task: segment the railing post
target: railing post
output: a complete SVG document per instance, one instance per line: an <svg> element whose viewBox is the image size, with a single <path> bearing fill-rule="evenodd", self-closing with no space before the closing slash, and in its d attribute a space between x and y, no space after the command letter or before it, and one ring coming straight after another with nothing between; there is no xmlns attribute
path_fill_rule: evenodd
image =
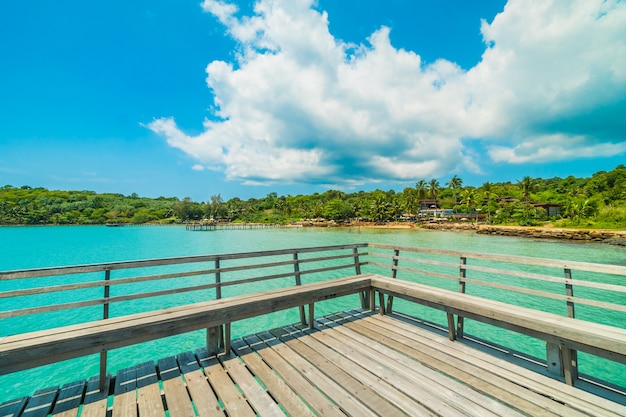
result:
<svg viewBox="0 0 626 417"><path fill-rule="evenodd" d="M366 309L370 307L370 291L363 291L359 293L361 308ZM360 262L359 257L358 247L353 245L353 253L355 269L356 274L359 275L361 274Z"/></svg>
<svg viewBox="0 0 626 417"><path fill-rule="evenodd" d="M357 275L360 275L361 273L360 263L359 256L358 247L354 245L353 250L355 267L355 271Z"/></svg>
<svg viewBox="0 0 626 417"><path fill-rule="evenodd" d="M228 346L225 342L225 336L230 338L230 324L228 324L226 330L221 325L209 328L207 328L206 339L207 349L210 355L217 355L223 348L226 354L227 352L225 348L230 346L230 340L228 340ZM214 265L215 267L216 299L222 299L221 284L221 280L220 259L216 257ZM225 333L229 333L226 336Z"/></svg>
<svg viewBox="0 0 626 417"><path fill-rule="evenodd" d="M465 280L466 276L466 270L465 266L467 263L467 257L460 257L459 276L459 293L466 293L466 284ZM464 332L464 317L458 315L457 320L456 337L463 338Z"/></svg>
<svg viewBox="0 0 626 417"><path fill-rule="evenodd" d="M215 273L216 293L216 299L220 299L222 298L221 289L221 276L220 263L220 259L216 257L215 264L215 268L216 272Z"/></svg>
<svg viewBox="0 0 626 417"><path fill-rule="evenodd" d="M314 303L310 303L308 306L309 312L309 329L312 330L315 328L314 309ZM306 325L305 321L301 324ZM303 308L304 308L304 306L300 307Z"/></svg>
<svg viewBox="0 0 626 417"><path fill-rule="evenodd" d="M213 327L207 328L207 332L206 336L207 340L206 342L209 355L215 355L219 354L222 349L224 349L224 336L221 325Z"/></svg>
<svg viewBox="0 0 626 417"><path fill-rule="evenodd" d="M107 377L107 350L100 351L100 367L99 384L99 388L101 392L106 388ZM105 275L104 279L105 281L104 292L103 319L109 319L109 309L110 287L109 283L110 279L110 275L111 271L107 268L105 271Z"/></svg>
<svg viewBox="0 0 626 417"><path fill-rule="evenodd" d="M566 283L565 282L566 297L574 297L573 290L573 286L571 282L572 278L572 274L571 269L565 268L564 271L564 275ZM573 300L568 300L567 305L568 317L575 318L575 308Z"/></svg>
<svg viewBox="0 0 626 417"><path fill-rule="evenodd" d="M295 282L296 286L301 286L301 275L299 266L299 262L298 253L294 251L293 255L294 265L294 270ZM307 324L304 305L300 305L299 308L300 319L302 326ZM313 318L310 316L309 318L312 322Z"/></svg>
<svg viewBox="0 0 626 417"><path fill-rule="evenodd" d="M104 281L105 279L104 294L103 315L103 319L107 319L109 316L109 308L110 286L109 284L110 280L110 269L106 269L105 272L105 276Z"/></svg>
<svg viewBox="0 0 626 417"><path fill-rule="evenodd" d="M387 303L385 309L383 302L385 296L381 297L381 314L392 313L393 309L393 296L388 295ZM398 249L394 249L394 254L392 260L391 278L397 278L397 270L399 259L398 259L400 251Z"/></svg>
<svg viewBox="0 0 626 417"><path fill-rule="evenodd" d="M569 385L574 385L574 381L578 378L578 366L577 351L562 346L563 362L563 369L565 378L565 382ZM564 268L565 287L566 295L568 298L567 305L568 317L573 318L575 317L575 307L572 299L574 295L572 280L572 271L568 268Z"/></svg>
<svg viewBox="0 0 626 417"><path fill-rule="evenodd" d="M452 341L456 340L455 326L454 321L454 314L450 313L447 313L448 328L449 338ZM461 317L458 318L461 319Z"/></svg>

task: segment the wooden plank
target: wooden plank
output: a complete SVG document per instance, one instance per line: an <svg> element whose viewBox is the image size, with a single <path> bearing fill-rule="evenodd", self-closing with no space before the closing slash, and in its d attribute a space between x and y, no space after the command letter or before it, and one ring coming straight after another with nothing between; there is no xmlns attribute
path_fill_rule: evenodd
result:
<svg viewBox="0 0 626 417"><path fill-rule="evenodd" d="M150 361L138 366L137 371L137 400L140 417L161 417L165 415L165 411L158 380L157 373L154 362Z"/></svg>
<svg viewBox="0 0 626 417"><path fill-rule="evenodd" d="M224 417L223 409L220 405L206 377L202 371L193 352L189 351L177 355L177 361L186 381L188 390L199 417Z"/></svg>
<svg viewBox="0 0 626 417"><path fill-rule="evenodd" d="M246 397L257 414L264 416L284 417L285 416L271 396L258 383L242 361L236 355L223 355L218 358L224 368Z"/></svg>
<svg viewBox="0 0 626 417"><path fill-rule="evenodd" d="M366 326L357 322L347 323L345 326L374 339L380 335L386 338L388 346L412 357L428 366L445 373L451 377L469 385L480 392L498 399L516 409L531 415L554 416L582 416L584 414L528 390L501 377L496 373L491 373L479 370L470 363L465 362L451 355L444 355L441 351L419 341L394 332L370 322Z"/></svg>
<svg viewBox="0 0 626 417"><path fill-rule="evenodd" d="M169 357L158 360L158 366L160 378L162 382L168 412L170 416L175 417L182 416L186 417L195 415L188 392L182 379L178 364L174 357Z"/></svg>
<svg viewBox="0 0 626 417"><path fill-rule="evenodd" d="M114 397L112 417L137 417L137 411L136 388L137 367L130 367L118 371L115 378Z"/></svg>
<svg viewBox="0 0 626 417"><path fill-rule="evenodd" d="M99 386L100 381L98 376L90 378L87 382L87 386L82 408L81 417L105 417L107 413L107 399L109 391L110 379L108 375L106 376L104 390L100 391Z"/></svg>
<svg viewBox="0 0 626 417"><path fill-rule="evenodd" d="M280 376L271 369L265 361L257 353L253 352L243 340L241 339L233 341L233 348L251 371L258 377L267 388L272 396L286 411L288 415L302 417L314 417L313 413L303 400L298 397L298 396Z"/></svg>
<svg viewBox="0 0 626 417"><path fill-rule="evenodd" d="M236 387L234 383L215 356L209 355L205 347L196 351L200 364L204 369L207 378L216 392L228 414L232 416L254 417L256 414L249 404Z"/></svg>
<svg viewBox="0 0 626 417"><path fill-rule="evenodd" d="M277 341L268 333L262 340L258 335L250 336L244 338L245 342L256 352L260 355L265 362L284 380L286 384L304 400L315 412L318 416L339 417L345 417L345 415L331 399L318 390L316 386L306 378L311 374L306 372L306 361L294 352L287 348ZM300 372L304 368L305 370L304 374Z"/></svg>
<svg viewBox="0 0 626 417"><path fill-rule="evenodd" d="M323 393L330 398L343 410L349 415L358 416L373 416L378 414L362 402L368 393L365 387L328 361L318 355L306 346L294 338L287 335L276 334L272 331L273 336L279 337L283 344L277 344L272 348L283 351L291 350L303 359L291 364ZM376 403L381 398L376 394Z"/></svg>
<svg viewBox="0 0 626 417"><path fill-rule="evenodd" d="M439 414L450 415L477 415L486 416L505 415L517 416L521 414L513 412L499 404L501 409L499 414L492 413L488 406L498 406L496 402L444 375L428 368L395 351L380 349L383 345L374 340L369 339L355 333L340 332L342 326L338 326L336 331L326 329L321 333L312 336L339 351L344 355L370 369L376 369L376 375L387 383L393 390L388 390L387 398L398 398L393 402L407 410L414 408L417 402L417 408L427 408ZM398 391L401 395L393 392Z"/></svg>
<svg viewBox="0 0 626 417"><path fill-rule="evenodd" d="M457 410L463 415L496 416L521 416L520 413L501 403L444 374L425 366L408 356L387 347L383 341L368 338L343 326L339 325L314 337L323 338L325 343L331 344L354 360L363 363L371 360L379 362L377 375L382 377L395 387L438 413L442 414L446 412L451 413L451 409Z"/></svg>
<svg viewBox="0 0 626 417"><path fill-rule="evenodd" d="M5 417L17 417L21 414L25 407L28 400L28 396L4 402L0 406L0 416Z"/></svg>
<svg viewBox="0 0 626 417"><path fill-rule="evenodd" d="M22 414L23 417L46 417L50 412L57 395L58 387L53 387L36 391L28 401L25 409Z"/></svg>
<svg viewBox="0 0 626 417"><path fill-rule="evenodd" d="M79 407L82 402L83 396L85 390L86 382L85 380L75 382L66 384L62 386L52 412L53 417L74 417L78 415Z"/></svg>
<svg viewBox="0 0 626 417"><path fill-rule="evenodd" d="M340 343L334 343L325 334L326 329L321 332L305 332L310 335L295 339L302 343L328 361L342 370L345 375L349 375L348 379L340 372L335 372L341 378L337 380L345 387L352 386L357 388L359 399L370 408L380 415L434 416L434 413L389 383L389 379L397 377L384 368L385 363L376 362L356 349L347 349ZM445 415L460 417L464 415L452 411ZM364 387L358 387L359 382ZM408 382L404 380L400 384ZM436 408L428 407L436 411Z"/></svg>
<svg viewBox="0 0 626 417"><path fill-rule="evenodd" d="M392 326L399 332L410 337L422 338L435 348L450 350L454 356L472 363L484 372L497 372L500 376L528 389L591 415L621 416L626 414L626 406L617 403L577 388L568 386L559 381L510 362L496 357L488 353L473 348L462 343L451 343L444 338L432 332L395 318L391 317L381 320L388 326ZM371 319L376 321L376 317Z"/></svg>

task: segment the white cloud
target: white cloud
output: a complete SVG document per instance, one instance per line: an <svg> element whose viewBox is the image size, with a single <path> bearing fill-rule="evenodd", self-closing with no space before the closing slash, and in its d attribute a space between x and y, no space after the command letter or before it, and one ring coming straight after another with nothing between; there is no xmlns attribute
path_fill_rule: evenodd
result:
<svg viewBox="0 0 626 417"><path fill-rule="evenodd" d="M496 162L505 162L517 164L531 163L556 162L581 158L608 157L621 154L626 152L626 142L616 143L596 143L583 136L568 136L560 134L552 134L554 135L536 136L511 147L507 147L495 145L488 148L488 153L491 159Z"/></svg>
<svg viewBox="0 0 626 417"><path fill-rule="evenodd" d="M615 0L536 1L511 0L492 23L482 22L481 30L487 45L481 61L467 72L445 58L424 66L418 53L395 48L389 40L389 28L381 27L362 45L348 45L333 37L328 28L328 16L313 9L314 0L260 0L255 4L253 16L238 17L239 8L223 0L204 0L203 9L217 17L240 47L235 62L212 61L207 67L207 84L215 96L216 117L204 122L205 131L197 136L186 135L171 118L157 119L148 127L166 138L170 145L181 149L210 169L222 169L228 178L249 183L279 183L300 182L346 184L443 176L461 171L479 172L479 158L490 158L493 162L525 163L568 159L584 156L614 156L624 152L626 98L626 4ZM483 157L471 146L473 140L485 148Z"/></svg>

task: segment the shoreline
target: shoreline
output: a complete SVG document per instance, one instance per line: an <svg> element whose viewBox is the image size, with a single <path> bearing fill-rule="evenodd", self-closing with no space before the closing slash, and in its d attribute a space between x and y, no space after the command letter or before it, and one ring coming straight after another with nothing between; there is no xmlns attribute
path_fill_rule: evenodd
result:
<svg viewBox="0 0 626 417"><path fill-rule="evenodd" d="M578 229L530 226L511 226L465 223L424 223L420 225L403 223L390 223L382 225L369 224L351 225L351 227L359 227L377 229L419 229L453 231L472 231L478 234L543 239L568 240L582 242L587 242L604 243L619 246L626 246L626 231L618 230L596 229Z"/></svg>

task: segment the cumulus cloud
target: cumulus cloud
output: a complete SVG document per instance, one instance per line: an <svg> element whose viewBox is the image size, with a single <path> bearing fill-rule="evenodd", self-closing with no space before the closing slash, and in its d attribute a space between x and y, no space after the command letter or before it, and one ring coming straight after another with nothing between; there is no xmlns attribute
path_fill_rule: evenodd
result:
<svg viewBox="0 0 626 417"><path fill-rule="evenodd" d="M480 29L486 45L481 61L467 71L444 58L425 65L417 52L394 48L389 39L390 28L382 27L361 44L346 44L329 33L328 15L315 9L313 0L258 0L251 16L241 16L237 6L223 0L204 0L203 9L216 17L239 46L233 62L213 61L207 65L207 84L214 94L214 114L204 122L204 131L194 137L183 132L172 117L155 120L147 126L165 138L169 144L193 156L202 166L223 171L227 178L248 183L326 183L352 185L379 181L437 177L461 171L477 172L480 158L513 164L568 159L584 156L612 156L625 152L624 140L626 104L626 4L615 0L538 1L511 0L491 23L483 21ZM484 147L483 155L465 145L472 142Z"/></svg>

